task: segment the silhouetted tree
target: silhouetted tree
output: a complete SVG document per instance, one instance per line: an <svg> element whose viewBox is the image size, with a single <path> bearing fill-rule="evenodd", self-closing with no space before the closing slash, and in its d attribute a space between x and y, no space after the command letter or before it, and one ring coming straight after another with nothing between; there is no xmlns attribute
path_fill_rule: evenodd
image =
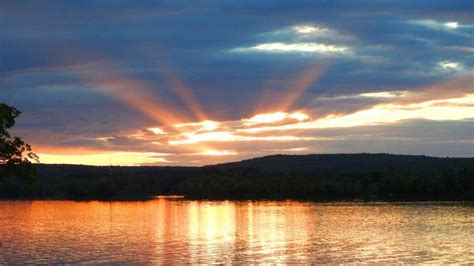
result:
<svg viewBox="0 0 474 266"><path fill-rule="evenodd" d="M4 181L6 178L13 177L17 178L30 185L34 183L35 173L35 168L31 161L38 161L38 156L32 152L30 145L25 142L20 138L11 136L8 131L15 123L15 119L19 116L21 112L15 108L2 103L0 106L0 181Z"/></svg>

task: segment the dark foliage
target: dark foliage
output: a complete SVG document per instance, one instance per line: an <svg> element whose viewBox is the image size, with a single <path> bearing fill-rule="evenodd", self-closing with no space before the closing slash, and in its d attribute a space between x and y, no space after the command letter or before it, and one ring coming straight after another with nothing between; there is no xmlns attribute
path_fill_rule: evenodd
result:
<svg viewBox="0 0 474 266"><path fill-rule="evenodd" d="M316 155L294 156L282 155L270 156L234 163L195 168L191 167L113 167L111 175L108 167L73 166L67 165L38 165L38 181L34 189L28 196L32 198L110 199L139 199L161 194L181 194L191 198L234 199L297 199L320 200L474 200L474 158L437 158L422 156L410 156L379 154L336 154L332 155ZM0 196L12 198L17 191L13 189L9 191L0 191Z"/></svg>
<svg viewBox="0 0 474 266"><path fill-rule="evenodd" d="M12 107L5 104L0 104L0 192L7 196L14 195L27 195L30 193L29 189L32 189L35 181L35 166L29 161L37 161L37 156L32 151L31 147L20 138L11 136L8 131L15 123L15 119L20 115L20 111Z"/></svg>
<svg viewBox="0 0 474 266"><path fill-rule="evenodd" d="M407 156L383 154L336 154L332 155L315 155L293 156L280 155L270 156L240 162L207 167L207 173L192 177L186 179L182 186L183 194L193 197L230 198L282 198L328 200L335 200L339 199L352 200L474 200L474 158L464 159L437 158L422 156Z"/></svg>

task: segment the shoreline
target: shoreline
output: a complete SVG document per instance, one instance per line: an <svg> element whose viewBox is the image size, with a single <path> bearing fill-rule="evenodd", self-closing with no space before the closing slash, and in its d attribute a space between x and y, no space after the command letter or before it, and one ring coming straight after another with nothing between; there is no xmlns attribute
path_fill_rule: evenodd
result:
<svg viewBox="0 0 474 266"><path fill-rule="evenodd" d="M162 199L176 201L198 201L221 202L225 201L236 202L245 201L268 202L270 201L275 202L294 201L298 202L319 203L362 203L366 204L381 203L445 203L449 202L468 203L474 203L474 200L466 199L385 199L381 198L365 199L354 199L334 198L330 199L326 198L271 198L265 197L257 198L255 197L251 198L233 197L227 198L205 197L187 197L183 195L157 195L155 196L110 198L73 198L63 197L41 198L0 198L0 202L17 201L19 202L24 201L61 201L84 202L90 202L94 201L99 202L141 202L152 201Z"/></svg>

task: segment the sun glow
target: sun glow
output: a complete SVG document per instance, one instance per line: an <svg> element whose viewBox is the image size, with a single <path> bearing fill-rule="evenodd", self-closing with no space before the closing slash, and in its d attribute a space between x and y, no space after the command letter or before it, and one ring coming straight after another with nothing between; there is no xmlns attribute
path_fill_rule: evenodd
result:
<svg viewBox="0 0 474 266"><path fill-rule="evenodd" d="M198 153L199 155L216 156L236 155L237 153L237 152L230 150L225 150L221 151L217 150L209 150L202 152Z"/></svg>
<svg viewBox="0 0 474 266"><path fill-rule="evenodd" d="M209 131L213 131L217 129L219 127L220 123L216 121L206 120L205 121L199 122L189 123L175 124L174 127L179 128L189 127L193 128L197 128L198 130Z"/></svg>
<svg viewBox="0 0 474 266"><path fill-rule="evenodd" d="M149 130L155 134L158 135L166 134L165 133L162 129L158 127L153 127L155 128L148 128L148 130Z"/></svg>
<svg viewBox="0 0 474 266"><path fill-rule="evenodd" d="M309 119L310 118L307 114L300 112L293 112L288 115L289 118L294 119L298 121L304 121Z"/></svg>
<svg viewBox="0 0 474 266"><path fill-rule="evenodd" d="M206 120L206 121L201 122L202 128L203 130L210 131L216 130L218 128L219 124L218 122Z"/></svg>
<svg viewBox="0 0 474 266"><path fill-rule="evenodd" d="M271 123L284 120L287 116L287 113L283 112L275 112L277 113L259 114L254 116L248 119L243 122L247 125L252 125L266 123Z"/></svg>
<svg viewBox="0 0 474 266"><path fill-rule="evenodd" d="M189 133L182 133L184 134L178 136L178 139L168 141L168 143L172 145L191 144L202 142L207 142L218 141L220 142L233 141L235 140L235 136L230 132L211 132L201 133L191 132Z"/></svg>
<svg viewBox="0 0 474 266"><path fill-rule="evenodd" d="M354 127L361 126L387 124L403 120L412 119L445 120L460 120L474 117L474 94L470 94L463 97L428 101L419 103L405 104L398 104L394 103L380 104L368 109L363 110L347 115L329 115L323 118L305 122L293 124L267 126L243 129L246 133L253 133L269 131L282 131L300 129L337 128Z"/></svg>
<svg viewBox="0 0 474 266"><path fill-rule="evenodd" d="M295 120L300 121L308 120L310 118L307 114L300 112L296 112L288 113L280 111L281 112L270 113L258 114L248 119L244 119L242 120L244 124L244 125L249 126L261 124L265 124L278 122L282 121L286 119L291 119Z"/></svg>
<svg viewBox="0 0 474 266"><path fill-rule="evenodd" d="M162 157L167 154L146 152L107 152L109 153L91 154L53 154L39 153L40 161L41 163L50 164L79 164L101 166L106 166L110 164L124 166L136 166L146 164L166 163L171 162Z"/></svg>

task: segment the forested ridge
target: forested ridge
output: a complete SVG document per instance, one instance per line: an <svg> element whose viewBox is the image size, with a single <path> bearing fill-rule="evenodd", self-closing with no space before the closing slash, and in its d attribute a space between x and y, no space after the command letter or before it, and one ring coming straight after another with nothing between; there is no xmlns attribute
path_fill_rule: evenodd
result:
<svg viewBox="0 0 474 266"><path fill-rule="evenodd" d="M3 180L0 184L0 198L47 198L70 199L142 199L161 194L179 194L191 198L232 199L296 199L319 200L474 200L474 158L445 158L383 154L316 154L312 155L274 155L231 163L199 167L103 167L68 165L37 165L37 176L35 184L27 186L14 178Z"/></svg>

